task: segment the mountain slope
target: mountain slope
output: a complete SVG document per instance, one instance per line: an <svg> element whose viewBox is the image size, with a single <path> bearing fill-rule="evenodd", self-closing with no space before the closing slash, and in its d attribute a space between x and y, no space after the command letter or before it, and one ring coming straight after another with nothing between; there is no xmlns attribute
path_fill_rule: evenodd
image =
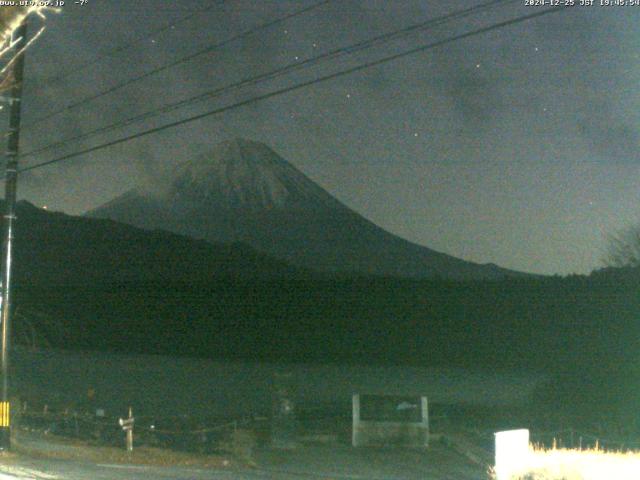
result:
<svg viewBox="0 0 640 480"><path fill-rule="evenodd" d="M210 155L179 164L169 185L160 186L153 194L137 188L86 214L91 217L112 219L147 229L163 229L214 242L243 242L257 249L293 264L325 271L416 277L440 277L460 279L485 279L517 274L491 264L483 265L467 262L407 241L382 229L344 205L263 144L240 139L219 144Z"/></svg>
<svg viewBox="0 0 640 480"><path fill-rule="evenodd" d="M153 284L182 283L190 284L207 283L218 277L252 278L256 277L292 275L300 271L256 251L247 246L238 244L214 244L163 231L148 231L109 220L78 217L41 210L27 202L19 202L18 207L18 220L16 224L15 259L15 277L17 282L23 285L67 285L130 284L136 283Z"/></svg>

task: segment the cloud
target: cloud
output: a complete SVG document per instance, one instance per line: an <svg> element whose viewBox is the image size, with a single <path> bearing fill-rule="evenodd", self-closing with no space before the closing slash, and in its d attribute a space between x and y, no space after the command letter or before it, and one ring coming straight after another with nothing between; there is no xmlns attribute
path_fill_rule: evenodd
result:
<svg viewBox="0 0 640 480"><path fill-rule="evenodd" d="M452 76L445 87L445 92L450 98L457 111L463 116L465 120L471 122L475 125L482 125L493 118L497 110L500 110L503 106L501 97L495 83L489 80L479 73L467 71L456 76Z"/></svg>
<svg viewBox="0 0 640 480"><path fill-rule="evenodd" d="M626 120L624 112L609 103L599 102L590 107L587 112L583 113L577 126L578 131L586 143L595 155L606 160L625 163L640 161L640 132L635 124Z"/></svg>

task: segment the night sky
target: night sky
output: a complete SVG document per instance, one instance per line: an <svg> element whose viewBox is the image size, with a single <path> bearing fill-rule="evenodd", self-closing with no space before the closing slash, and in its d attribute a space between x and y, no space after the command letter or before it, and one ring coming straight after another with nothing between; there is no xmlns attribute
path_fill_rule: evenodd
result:
<svg viewBox="0 0 640 480"><path fill-rule="evenodd" d="M597 5L570 9L482 34L349 75L22 175L19 196L47 208L78 215L137 185L147 185L169 175L174 163L207 151L218 142L239 136L264 142L339 199L383 228L412 241L467 260L544 274L586 273L602 265L607 235L639 219L640 144L640 7L603 7ZM69 0L60 14L48 14L47 31L27 54L22 151L27 151L135 114L294 62L482 2L409 0L336 0L223 48L29 128L35 119L150 69L315 3L307 0L202 1L192 0L90 0L82 7ZM542 10L519 0L475 16L426 30L271 81L22 161L28 165L325 74L476 28ZM131 48L86 68L77 68L106 52L195 11L203 13L157 36L134 42ZM40 23L36 18L29 27L34 31Z"/></svg>

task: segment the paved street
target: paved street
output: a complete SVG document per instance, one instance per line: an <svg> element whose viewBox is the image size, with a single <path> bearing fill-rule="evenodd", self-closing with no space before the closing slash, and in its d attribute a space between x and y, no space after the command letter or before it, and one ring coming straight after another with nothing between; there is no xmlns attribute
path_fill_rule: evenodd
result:
<svg viewBox="0 0 640 480"><path fill-rule="evenodd" d="M141 480L163 479L184 480L249 480L260 479L305 480L312 479L357 480L487 480L486 470L469 462L463 457L444 447L436 446L426 451L412 451L389 449L355 449L345 446L316 446L290 451L261 450L255 453L259 468L242 470L223 470L177 467L165 467L86 463L66 460L16 458L10 459L0 466L0 480L11 479L47 480Z"/></svg>
<svg viewBox="0 0 640 480"><path fill-rule="evenodd" d="M16 465L4 466L0 467L0 480L12 480L16 479L35 480L142 480L162 479L183 480L251 480L258 478L271 479L281 478L282 480L311 478L307 476L287 475L282 472L275 473L265 472L244 472L205 470L188 468L165 468L161 467L88 464L67 461L45 460L28 460Z"/></svg>

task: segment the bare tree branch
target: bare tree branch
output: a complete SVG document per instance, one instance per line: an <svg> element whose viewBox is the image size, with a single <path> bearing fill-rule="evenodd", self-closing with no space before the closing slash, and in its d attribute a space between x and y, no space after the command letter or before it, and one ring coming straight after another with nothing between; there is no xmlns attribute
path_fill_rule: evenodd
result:
<svg viewBox="0 0 640 480"><path fill-rule="evenodd" d="M611 236L608 239L607 255L605 261L606 265L612 267L640 267L640 225L626 228Z"/></svg>

